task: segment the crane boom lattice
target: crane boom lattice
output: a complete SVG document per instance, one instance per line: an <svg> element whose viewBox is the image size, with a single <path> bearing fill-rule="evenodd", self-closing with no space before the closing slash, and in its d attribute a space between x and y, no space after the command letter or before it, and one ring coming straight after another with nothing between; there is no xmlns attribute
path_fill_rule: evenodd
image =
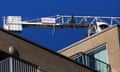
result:
<svg viewBox="0 0 120 72"><path fill-rule="evenodd" d="M3 26L5 30L12 31L22 31L24 27L25 28L87 28L88 30L89 35L93 30L98 31L100 30L97 29L97 25L98 21L100 23L112 25L115 24L120 24L120 17L113 17L97 16L72 16L74 15L70 16L61 15L57 15L55 16L45 17L34 19L34 21L32 20L23 20L22 16L9 16L5 17L4 15L3 20Z"/></svg>

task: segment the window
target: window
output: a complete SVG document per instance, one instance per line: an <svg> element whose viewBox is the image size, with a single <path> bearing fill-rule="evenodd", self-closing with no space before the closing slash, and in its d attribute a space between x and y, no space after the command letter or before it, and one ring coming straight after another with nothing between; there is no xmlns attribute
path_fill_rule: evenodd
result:
<svg viewBox="0 0 120 72"><path fill-rule="evenodd" d="M72 59L76 62L82 64L86 65L86 66L91 68L100 72L109 72L110 70L110 68L108 64L108 55L106 45L104 45L106 44L102 45L98 47L96 47L96 48L92 50L87 53L80 53L73 56L70 58Z"/></svg>
<svg viewBox="0 0 120 72"><path fill-rule="evenodd" d="M94 58L96 59L98 59L93 62L93 60L89 59L90 65L94 68L101 72L107 72L107 67L106 63L108 63L108 54L107 49L105 44L103 45L102 45L89 52L88 55L89 55ZM101 61L96 61L99 60ZM102 61L101 63L99 62Z"/></svg>
<svg viewBox="0 0 120 72"><path fill-rule="evenodd" d="M105 44L103 45L102 45L89 52L88 51L88 55L89 55L104 62L107 63L108 63L108 54L107 49Z"/></svg>

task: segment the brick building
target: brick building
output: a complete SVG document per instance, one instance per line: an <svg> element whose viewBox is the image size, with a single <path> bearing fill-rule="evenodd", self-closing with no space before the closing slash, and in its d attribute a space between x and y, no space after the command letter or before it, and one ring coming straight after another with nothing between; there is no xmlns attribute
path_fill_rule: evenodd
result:
<svg viewBox="0 0 120 72"><path fill-rule="evenodd" d="M30 41L16 35L10 32L8 32L2 29L0 29L0 72L95 72L96 70L90 68L82 64L77 63L74 61L64 56L50 50L49 50L46 48L40 45L38 45Z"/></svg>
<svg viewBox="0 0 120 72"><path fill-rule="evenodd" d="M120 34L119 30L120 32L120 27L116 25L112 26L103 30L102 31L92 35L71 45L65 48L58 51L61 54L74 60L78 63L83 64L87 66L100 72L120 72Z"/></svg>

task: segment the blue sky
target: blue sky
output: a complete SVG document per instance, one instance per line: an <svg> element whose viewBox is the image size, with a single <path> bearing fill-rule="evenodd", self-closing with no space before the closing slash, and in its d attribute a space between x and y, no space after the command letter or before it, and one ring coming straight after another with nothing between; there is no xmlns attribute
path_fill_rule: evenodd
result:
<svg viewBox="0 0 120 72"><path fill-rule="evenodd" d="M2 28L2 21L1 17L4 16L14 15L13 16L17 15L21 16L26 17L36 18L46 16L53 16L58 14L65 15L72 15L70 14L78 15L87 16L85 15L96 16L120 16L120 0L0 0L0 19L1 25L0 25ZM58 50L65 47L69 45L86 37L86 30L84 29L56 29L54 35L52 35L52 29L37 29L39 28L29 29L25 28L24 31L19 34L20 35L34 42L49 48L50 49L54 51Z"/></svg>

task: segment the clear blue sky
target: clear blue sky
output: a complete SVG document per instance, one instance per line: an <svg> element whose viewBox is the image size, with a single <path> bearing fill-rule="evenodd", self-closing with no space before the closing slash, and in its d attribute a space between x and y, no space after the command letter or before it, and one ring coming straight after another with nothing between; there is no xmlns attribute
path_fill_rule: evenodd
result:
<svg viewBox="0 0 120 72"><path fill-rule="evenodd" d="M50 16L58 14L67 15L72 15L70 14L79 15L104 16L120 16L120 0L0 0L0 20L1 24L0 26L2 26L2 21L1 17L4 16L13 15L13 16L17 15L25 17L29 17L36 18L44 16ZM53 36L52 33L52 29L40 29L36 28L34 29L24 29L24 30L20 35L32 41L49 48L50 49L55 51L65 47L75 42L80 40L86 36L88 34L84 33L87 31L83 29L74 29L76 30L70 29L56 29L56 30Z"/></svg>

